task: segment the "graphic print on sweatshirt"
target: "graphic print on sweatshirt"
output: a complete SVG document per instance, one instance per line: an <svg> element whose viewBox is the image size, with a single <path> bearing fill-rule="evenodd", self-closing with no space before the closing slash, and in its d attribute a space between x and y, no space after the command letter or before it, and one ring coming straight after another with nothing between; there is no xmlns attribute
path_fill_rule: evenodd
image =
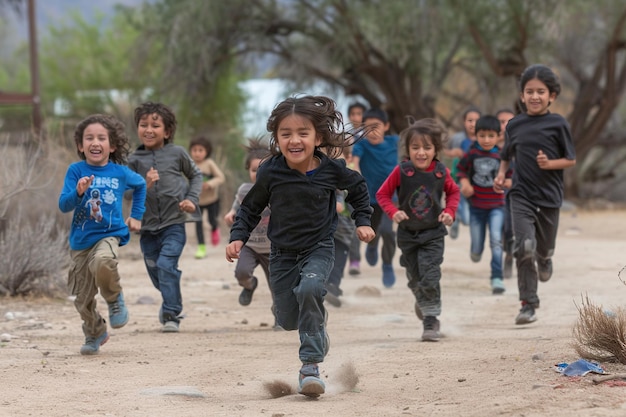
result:
<svg viewBox="0 0 626 417"><path fill-rule="evenodd" d="M485 188L489 188L493 187L493 181L497 174L499 169L500 163L498 159L490 157L476 157L473 162L473 170L472 181L474 185Z"/></svg>
<svg viewBox="0 0 626 417"><path fill-rule="evenodd" d="M74 226L83 228L87 222L104 223L105 228L110 227L113 216L111 212L115 209L117 200L114 190L119 189L119 179L107 177L96 177L93 181L92 186L86 191L81 204L76 210L74 218Z"/></svg>

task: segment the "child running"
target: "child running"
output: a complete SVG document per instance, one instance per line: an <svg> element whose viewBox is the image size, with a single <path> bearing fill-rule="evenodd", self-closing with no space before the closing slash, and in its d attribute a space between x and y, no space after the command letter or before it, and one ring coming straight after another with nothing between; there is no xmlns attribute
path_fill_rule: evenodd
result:
<svg viewBox="0 0 626 417"><path fill-rule="evenodd" d="M394 222L398 223L397 242L402 254L399 262L406 270L408 285L415 297L415 311L418 318L423 321L422 341L436 342L440 340L440 323L437 317L441 314L441 294L440 285L444 248L444 238L447 234L446 226L452 225L459 200L459 188L451 177L449 169L436 158L442 150L444 129L435 119L422 119L410 125L400 135L408 160L396 167L382 185L376 195L377 200L384 211ZM395 206L392 200L397 191L399 208ZM441 203L444 196L446 203L444 208Z"/></svg>
<svg viewBox="0 0 626 417"><path fill-rule="evenodd" d="M475 125L476 139L457 165L457 177L461 185L460 190L462 195L466 198L470 208L470 232L471 238L470 257L473 262L480 262L484 250L487 227L489 231L489 246L491 250L491 268L490 279L492 294L501 294L505 292L505 287L503 279L503 234L505 197L503 193L496 192L493 187L495 178L498 172L500 163L500 156L497 144L500 137L500 122L495 116L485 115L479 118ZM510 185L510 170L507 174L507 187Z"/></svg>
<svg viewBox="0 0 626 417"><path fill-rule="evenodd" d="M495 191L504 192L505 176L511 161L515 161L512 186L508 192L514 236L514 254L516 261L519 295L522 306L515 320L515 324L522 325L536 321L535 309L539 308L540 302L537 292L538 280L544 282L550 279L553 271L552 258L554 252L560 212L564 193L563 170L575 165L575 151L568 123L562 116L550 112L549 107L556 99L561 90L559 81L555 73L547 66L536 64L525 69L520 78L520 98L525 112L516 116L508 122L506 130L506 142L501 154L501 162L499 172L494 182Z"/></svg>
<svg viewBox="0 0 626 417"><path fill-rule="evenodd" d="M148 274L155 288L161 292L162 304L159 313L159 320L162 325L161 331L167 333L178 332L183 308L180 284L181 272L178 268L178 262L186 241L185 221L187 213L197 212L199 195L202 187L202 174L185 149L173 143L177 122L174 114L170 108L160 103L146 102L135 108L134 117L139 139L142 143L129 159L129 167L146 179L147 186L146 209L141 228L140 244Z"/></svg>
<svg viewBox="0 0 626 417"><path fill-rule="evenodd" d="M213 148L212 144L206 137L197 137L190 142L189 148L191 157L202 173L203 177L202 191L199 198L200 218L195 223L198 248L195 254L195 259L201 259L206 257L206 247L204 235L202 215L206 210L207 213L207 219L211 229L211 242L215 247L220 241L220 233L217 220L219 213L220 206L219 193L219 186L224 183L225 177L223 173L211 157Z"/></svg>
<svg viewBox="0 0 626 417"><path fill-rule="evenodd" d="M240 305L247 306L251 303L254 293L258 285L258 279L254 275L255 268L260 265L264 272L269 287L270 287L269 260L271 243L267 235L268 226L270 217L270 210L268 206L262 212L260 221L251 233L245 245L241 248L235 269L234 274L239 284L243 288L238 299ZM243 200L255 183L260 163L271 155L268 147L264 145L260 139L251 139L246 149L245 168L249 172L250 182L244 183L239 187L231 209L224 217L225 223L232 227ZM274 328L279 329L275 319ZM272 306L272 313L275 307Z"/></svg>
<svg viewBox="0 0 626 417"><path fill-rule="evenodd" d="M69 236L71 263L68 276L68 286L75 299L74 304L83 321L82 329L85 336L85 342L80 349L81 355L94 355L109 338L106 323L97 310L95 297L99 291L107 303L109 312L109 323L112 328L120 328L127 324L129 316L125 303L118 268L118 249L130 241L130 231L139 231L145 207L146 184L144 179L124 165L129 152L129 143L123 123L111 115L94 114L79 122L74 133L77 152L82 161L73 163L68 167L59 201L59 209L65 213L73 211L73 218ZM123 198L126 190L132 190L132 205L130 215L124 222L123 215Z"/></svg>
<svg viewBox="0 0 626 417"><path fill-rule="evenodd" d="M343 147L351 144L352 138L344 130L341 115L332 99L321 96L289 97L273 109L267 123L267 130L271 132L270 145L273 156L260 165L256 182L242 202L230 234L230 242L226 248L226 259L230 262L238 258L252 231L257 225L265 208L269 205L272 211L268 228L268 236L271 242L270 265L270 288L273 294L278 324L286 330L298 330L300 337L299 357L302 364L299 374L298 392L306 396L317 397L325 392L325 385L320 376L318 365L324 360L329 348L329 342L326 330L327 312L324 307L325 284L333 267L334 255L333 234L336 228L337 216L335 193L337 189L347 190L346 200L354 209L352 217L355 221L359 238L366 243L375 237L370 224L371 209L366 184L362 176L346 167L345 161L336 159Z"/></svg>

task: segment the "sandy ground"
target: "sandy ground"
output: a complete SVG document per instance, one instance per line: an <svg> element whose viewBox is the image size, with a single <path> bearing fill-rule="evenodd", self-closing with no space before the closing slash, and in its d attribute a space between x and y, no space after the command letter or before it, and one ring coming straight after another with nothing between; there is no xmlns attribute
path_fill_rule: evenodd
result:
<svg viewBox="0 0 626 417"><path fill-rule="evenodd" d="M617 277L626 260L626 211L599 212L563 212L552 280L540 286L541 307L536 324L524 326L513 325L519 306L516 279L506 280L507 290L503 296L490 294L488 256L476 265L469 260L469 229L462 227L460 239L447 241L444 266L442 330L446 337L438 343L420 342L421 326L413 313L413 299L396 256L397 283L393 289L383 289L378 267L364 266L360 277L345 276L342 286L345 293L342 308L328 307L331 350L321 368L328 392L317 400L295 394L273 399L266 387L277 380L295 391L299 363L297 332L273 331L269 292L263 279L250 306L242 308L237 301L240 290L233 277L233 265L225 262L223 244L210 250L208 259L194 260L195 239L192 231L181 262L186 317L178 334L162 334L157 320L158 304L145 304L138 301L160 298L146 276L136 235L130 245L122 249L121 271L131 319L125 328L110 331L111 337L98 356L84 357L78 353L83 340L78 314L69 300L0 300L0 333L11 335L11 340L0 343L0 416L303 416L307 415L358 416L626 416L626 387L592 383L592 375L572 379L555 372L554 364L580 359L572 347L572 331L582 296L609 309L625 305L626 287ZM624 364L601 364L608 372L626 372ZM105 312L103 300L99 298L101 311Z"/></svg>

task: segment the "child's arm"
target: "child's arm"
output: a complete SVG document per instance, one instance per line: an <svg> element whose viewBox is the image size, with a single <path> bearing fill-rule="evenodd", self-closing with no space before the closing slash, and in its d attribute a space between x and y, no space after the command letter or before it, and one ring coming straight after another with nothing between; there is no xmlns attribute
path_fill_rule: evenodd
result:
<svg viewBox="0 0 626 417"><path fill-rule="evenodd" d="M239 256L241 249L244 245L244 242L240 240L236 240L229 243L226 247L226 258L228 262L233 262L234 260L239 258Z"/></svg>
<svg viewBox="0 0 626 417"><path fill-rule="evenodd" d="M460 193L459 188L452 178L449 169L446 168L446 176L444 184L444 190L446 203L446 207L439 216L439 221L443 223L447 226L451 226L453 224L455 216L458 206L460 198Z"/></svg>
<svg viewBox="0 0 626 417"><path fill-rule="evenodd" d="M189 181L189 185L186 196L179 204L179 208L183 211L191 213L195 212L199 203L199 196L201 192L203 180L202 173L185 150L181 148L181 152L180 156L181 160L181 172Z"/></svg>
<svg viewBox="0 0 626 417"><path fill-rule="evenodd" d="M84 195L94 178L93 176L89 177L80 177L80 172L72 166L70 166L66 174L63 188L59 197L59 208L64 214L73 210L83 201Z"/></svg>
<svg viewBox="0 0 626 417"><path fill-rule="evenodd" d="M132 198L132 203L130 215L126 220L127 225L131 231L139 231L141 228L141 222L145 209L145 202L147 190L147 184L143 177L130 169L127 169L126 176L127 174L127 186L129 189L133 189Z"/></svg>
<svg viewBox="0 0 626 417"><path fill-rule="evenodd" d="M209 189L214 189L216 188L225 182L225 177L223 173L215 162L211 159L208 160L212 176L211 179L203 183L203 187L207 187Z"/></svg>
<svg viewBox="0 0 626 417"><path fill-rule="evenodd" d="M393 196L400 184L400 170L397 165L380 187L376 194L376 200L387 216L395 222L398 223L409 218L407 214L402 210L398 209L393 202Z"/></svg>
<svg viewBox="0 0 626 417"><path fill-rule="evenodd" d="M460 177L459 180L461 187L460 186L460 191L464 197L468 198L472 196L474 193L474 189L469 179L465 177Z"/></svg>
<svg viewBox="0 0 626 417"><path fill-rule="evenodd" d="M498 173L494 180L494 187L493 185L494 191L499 193L503 193L506 186L505 182L507 171L509 172L510 162L506 160L501 160Z"/></svg>
<svg viewBox="0 0 626 417"><path fill-rule="evenodd" d="M573 166L577 163L575 159L571 160L572 159L562 158L550 160L546 154L544 154L542 150L539 150L536 159L539 167L544 170L562 170Z"/></svg>

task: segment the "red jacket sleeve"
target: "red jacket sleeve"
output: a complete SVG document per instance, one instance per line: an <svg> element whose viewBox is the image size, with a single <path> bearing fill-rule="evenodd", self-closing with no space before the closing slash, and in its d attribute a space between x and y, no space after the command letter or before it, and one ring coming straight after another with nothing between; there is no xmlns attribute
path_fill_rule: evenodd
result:
<svg viewBox="0 0 626 417"><path fill-rule="evenodd" d="M460 199L460 192L459 188L452 178L450 172L450 170L446 167L446 176L444 184L444 191L446 198L446 207L444 211L451 215L454 219L457 210Z"/></svg>
<svg viewBox="0 0 626 417"><path fill-rule="evenodd" d="M392 171L376 193L376 198L378 203L385 213L392 219L393 219L394 214L399 210L394 204L392 200L393 196L400 184L400 171L399 166L396 166L393 171Z"/></svg>

